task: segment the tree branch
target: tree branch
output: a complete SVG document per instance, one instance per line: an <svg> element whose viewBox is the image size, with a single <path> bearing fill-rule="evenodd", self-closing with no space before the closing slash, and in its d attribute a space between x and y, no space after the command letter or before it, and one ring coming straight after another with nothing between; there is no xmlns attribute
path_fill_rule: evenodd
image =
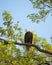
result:
<svg viewBox="0 0 52 65"><path fill-rule="evenodd" d="M38 45L31 44L23 43L19 43L15 42L15 44L20 45L26 46L30 46L35 47L38 51L48 54L52 55L52 52L47 51L49 50L44 50L37 46Z"/></svg>
<svg viewBox="0 0 52 65"><path fill-rule="evenodd" d="M21 43L11 41L17 45L29 46L35 47L38 51L51 55L52 55L52 52L47 51L49 50L44 50L39 47L36 45L33 44ZM0 42L4 42L5 46L7 44L10 44L5 40L0 38Z"/></svg>

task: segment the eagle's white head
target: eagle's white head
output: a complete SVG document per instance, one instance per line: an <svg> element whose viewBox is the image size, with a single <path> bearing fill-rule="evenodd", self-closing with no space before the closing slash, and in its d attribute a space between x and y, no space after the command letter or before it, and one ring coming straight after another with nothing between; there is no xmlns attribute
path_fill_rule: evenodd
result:
<svg viewBox="0 0 52 65"><path fill-rule="evenodd" d="M27 27L27 29L25 29L25 32L29 32L30 31Z"/></svg>

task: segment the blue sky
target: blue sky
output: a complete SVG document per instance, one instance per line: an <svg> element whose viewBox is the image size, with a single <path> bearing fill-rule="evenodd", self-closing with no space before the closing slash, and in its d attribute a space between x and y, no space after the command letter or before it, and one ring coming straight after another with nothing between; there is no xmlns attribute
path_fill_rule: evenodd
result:
<svg viewBox="0 0 52 65"><path fill-rule="evenodd" d="M36 34L39 36L47 38L47 41L50 42L50 38L49 40L50 36L52 36L52 20L51 22L52 18L50 15L48 15L45 23L43 22L38 23L40 24L32 23L32 21L26 17L27 15L35 12L33 8L32 9L32 5L30 1L28 0L0 0L0 26L1 26L3 21L2 20L2 12L5 10L9 11L12 15L13 16L13 20L14 24L16 21L20 21L19 26L22 27L22 31L24 32L24 29L29 28L31 30L36 30Z"/></svg>

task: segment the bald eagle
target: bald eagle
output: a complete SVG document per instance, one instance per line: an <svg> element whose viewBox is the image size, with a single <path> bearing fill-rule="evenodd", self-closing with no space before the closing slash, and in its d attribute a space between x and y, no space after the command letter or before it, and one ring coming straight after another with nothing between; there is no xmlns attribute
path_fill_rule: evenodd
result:
<svg viewBox="0 0 52 65"><path fill-rule="evenodd" d="M26 32L24 38L24 42L28 44L32 44L33 37L33 33L27 29L25 30ZM26 50L29 50L30 46L26 46Z"/></svg>

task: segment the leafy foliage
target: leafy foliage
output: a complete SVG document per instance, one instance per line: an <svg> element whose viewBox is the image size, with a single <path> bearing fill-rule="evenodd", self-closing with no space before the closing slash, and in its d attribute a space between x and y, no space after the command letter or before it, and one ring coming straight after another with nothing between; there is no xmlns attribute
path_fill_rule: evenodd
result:
<svg viewBox="0 0 52 65"><path fill-rule="evenodd" d="M5 41L4 43L1 39L0 42L0 65L36 65L34 64L39 65L43 65L48 64L47 59L48 58L49 63L51 63L52 57L52 56L44 53L39 52L38 50L32 47L31 47L29 51L26 50L24 45L24 49L21 51L18 47L17 49L16 45L13 43L16 42L20 41L23 42L23 34L21 28L18 26L19 22L17 22L17 23L13 25L12 22L12 18L11 14L7 11L4 11L2 15L3 15L3 23L4 27L1 26L0 29L0 37L4 38L8 43L9 44L4 45ZM34 34L33 37L33 43L43 49L45 49L51 52L52 52L52 44L48 44L45 38L38 37L37 34ZM12 42L13 40L14 42ZM51 38L52 40L52 37Z"/></svg>
<svg viewBox="0 0 52 65"><path fill-rule="evenodd" d="M3 24L5 27L0 27L0 36L6 37L5 38L8 38L12 40L14 40L17 41L17 38L18 40L23 41L21 38L22 38L22 31L21 31L21 28L18 25L19 22L16 23L16 24L14 24L14 25L12 24L13 22L12 22L12 19L13 17L11 15L8 11L4 11L2 15L3 16L3 20L4 21ZM19 37L21 37L19 38ZM21 39L21 40L20 39Z"/></svg>
<svg viewBox="0 0 52 65"><path fill-rule="evenodd" d="M52 0L29 0L33 5L33 7L36 13L33 13L28 15L27 17L31 19L33 23L34 22L39 23L40 21L44 21L45 23L45 20L49 13L51 13L52 15ZM36 12L36 11L37 11L38 12Z"/></svg>

